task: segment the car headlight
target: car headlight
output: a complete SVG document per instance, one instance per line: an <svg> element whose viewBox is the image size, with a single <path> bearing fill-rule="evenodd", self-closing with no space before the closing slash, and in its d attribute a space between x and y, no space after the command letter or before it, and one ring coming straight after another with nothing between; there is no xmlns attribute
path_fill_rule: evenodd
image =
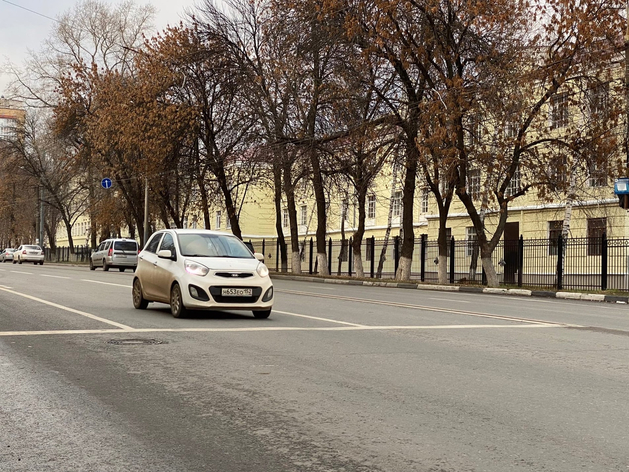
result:
<svg viewBox="0 0 629 472"><path fill-rule="evenodd" d="M189 260L185 260L185 268L187 272L193 275L204 276L208 274L209 268L199 263Z"/></svg>
<svg viewBox="0 0 629 472"><path fill-rule="evenodd" d="M269 275L269 271L266 265L262 263L258 264L256 271L262 277L266 277Z"/></svg>

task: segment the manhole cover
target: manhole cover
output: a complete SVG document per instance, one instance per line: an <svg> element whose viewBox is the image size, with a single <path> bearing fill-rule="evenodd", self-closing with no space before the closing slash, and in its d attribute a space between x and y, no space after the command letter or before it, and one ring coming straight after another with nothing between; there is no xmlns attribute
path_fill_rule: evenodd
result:
<svg viewBox="0 0 629 472"><path fill-rule="evenodd" d="M165 344L165 342L160 340L152 339L142 339L136 338L138 339L114 339L107 341L108 344L121 345L146 345Z"/></svg>

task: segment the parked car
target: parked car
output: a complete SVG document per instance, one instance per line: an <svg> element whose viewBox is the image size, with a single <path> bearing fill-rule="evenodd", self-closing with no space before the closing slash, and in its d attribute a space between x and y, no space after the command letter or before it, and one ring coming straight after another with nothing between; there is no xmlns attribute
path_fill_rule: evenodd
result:
<svg viewBox="0 0 629 472"><path fill-rule="evenodd" d="M120 272L124 272L128 268L135 270L138 263L138 254L139 250L138 243L132 239L117 238L119 239L109 239L102 241L96 250L90 255L90 270L95 270L96 267L102 267L105 272L112 268L118 268Z"/></svg>
<svg viewBox="0 0 629 472"><path fill-rule="evenodd" d="M38 245L20 245L13 254L13 264L17 263L21 264L24 262L33 262L36 266L37 264L44 265L44 258L45 258L43 249Z"/></svg>
<svg viewBox="0 0 629 472"><path fill-rule="evenodd" d="M16 250L17 249L11 248L5 248L0 254L0 258L4 264L7 260L12 261L13 259L13 255Z"/></svg>
<svg viewBox="0 0 629 472"><path fill-rule="evenodd" d="M268 318L272 310L273 298L273 286L268 269L261 260L262 254L252 254L240 239L232 235L215 231L194 229L166 229L154 234L140 253L132 291L134 308L145 309L149 302L162 302L170 305L172 315L177 318L185 315L188 310L251 310L256 318Z"/></svg>

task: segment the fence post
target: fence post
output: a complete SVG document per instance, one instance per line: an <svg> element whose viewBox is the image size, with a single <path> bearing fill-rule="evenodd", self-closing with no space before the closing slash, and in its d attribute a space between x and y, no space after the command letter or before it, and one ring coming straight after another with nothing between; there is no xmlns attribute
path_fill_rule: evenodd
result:
<svg viewBox="0 0 629 472"><path fill-rule="evenodd" d="M312 275L313 273L313 238L311 237L309 245L309 274Z"/></svg>
<svg viewBox="0 0 629 472"><path fill-rule="evenodd" d="M394 272L395 270L394 278L397 274L399 263L399 236L395 236L394 239Z"/></svg>
<svg viewBox="0 0 629 472"><path fill-rule="evenodd" d="M452 235L450 242L450 283L453 284L455 280L455 275L454 273L455 269L455 259L454 255L455 247L455 240L453 236Z"/></svg>
<svg viewBox="0 0 629 472"><path fill-rule="evenodd" d="M518 287L522 287L523 279L522 270L523 272L523 248L524 250L523 236L521 235L519 239L518 246Z"/></svg>
<svg viewBox="0 0 629 472"><path fill-rule="evenodd" d="M279 236L278 239L276 241L276 258L275 256L276 262L276 272L279 272L279 259L280 247Z"/></svg>
<svg viewBox="0 0 629 472"><path fill-rule="evenodd" d="M563 290L563 264L564 242L563 235L560 234L558 237L557 266L557 281L556 285L558 290Z"/></svg>
<svg viewBox="0 0 629 472"><path fill-rule="evenodd" d="M332 266L331 268L332 260L332 239L330 236L328 243L328 272L331 276L332 272Z"/></svg>
<svg viewBox="0 0 629 472"><path fill-rule="evenodd" d="M608 242L607 237L605 231L602 235L601 242L602 245L601 250L601 290L607 290L608 274Z"/></svg>
<svg viewBox="0 0 629 472"><path fill-rule="evenodd" d="M353 249L353 239L351 236L349 240L348 251L348 276L352 277L352 269L353 253L352 255Z"/></svg>
<svg viewBox="0 0 629 472"><path fill-rule="evenodd" d="M421 258L420 267L420 279L423 283L425 280L425 270L426 256L427 234L422 234L420 240L420 254Z"/></svg>
<svg viewBox="0 0 629 472"><path fill-rule="evenodd" d="M373 280L375 273L375 235L370 238L371 249L370 266L370 276Z"/></svg>

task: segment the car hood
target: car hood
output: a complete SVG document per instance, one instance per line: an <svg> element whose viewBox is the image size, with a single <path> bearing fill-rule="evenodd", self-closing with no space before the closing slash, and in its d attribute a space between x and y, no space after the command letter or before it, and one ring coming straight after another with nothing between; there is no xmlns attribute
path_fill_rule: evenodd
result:
<svg viewBox="0 0 629 472"><path fill-rule="evenodd" d="M259 263L257 259L224 258L204 257L184 257L185 259L194 261L204 265L213 271L220 270L234 270L255 271Z"/></svg>

